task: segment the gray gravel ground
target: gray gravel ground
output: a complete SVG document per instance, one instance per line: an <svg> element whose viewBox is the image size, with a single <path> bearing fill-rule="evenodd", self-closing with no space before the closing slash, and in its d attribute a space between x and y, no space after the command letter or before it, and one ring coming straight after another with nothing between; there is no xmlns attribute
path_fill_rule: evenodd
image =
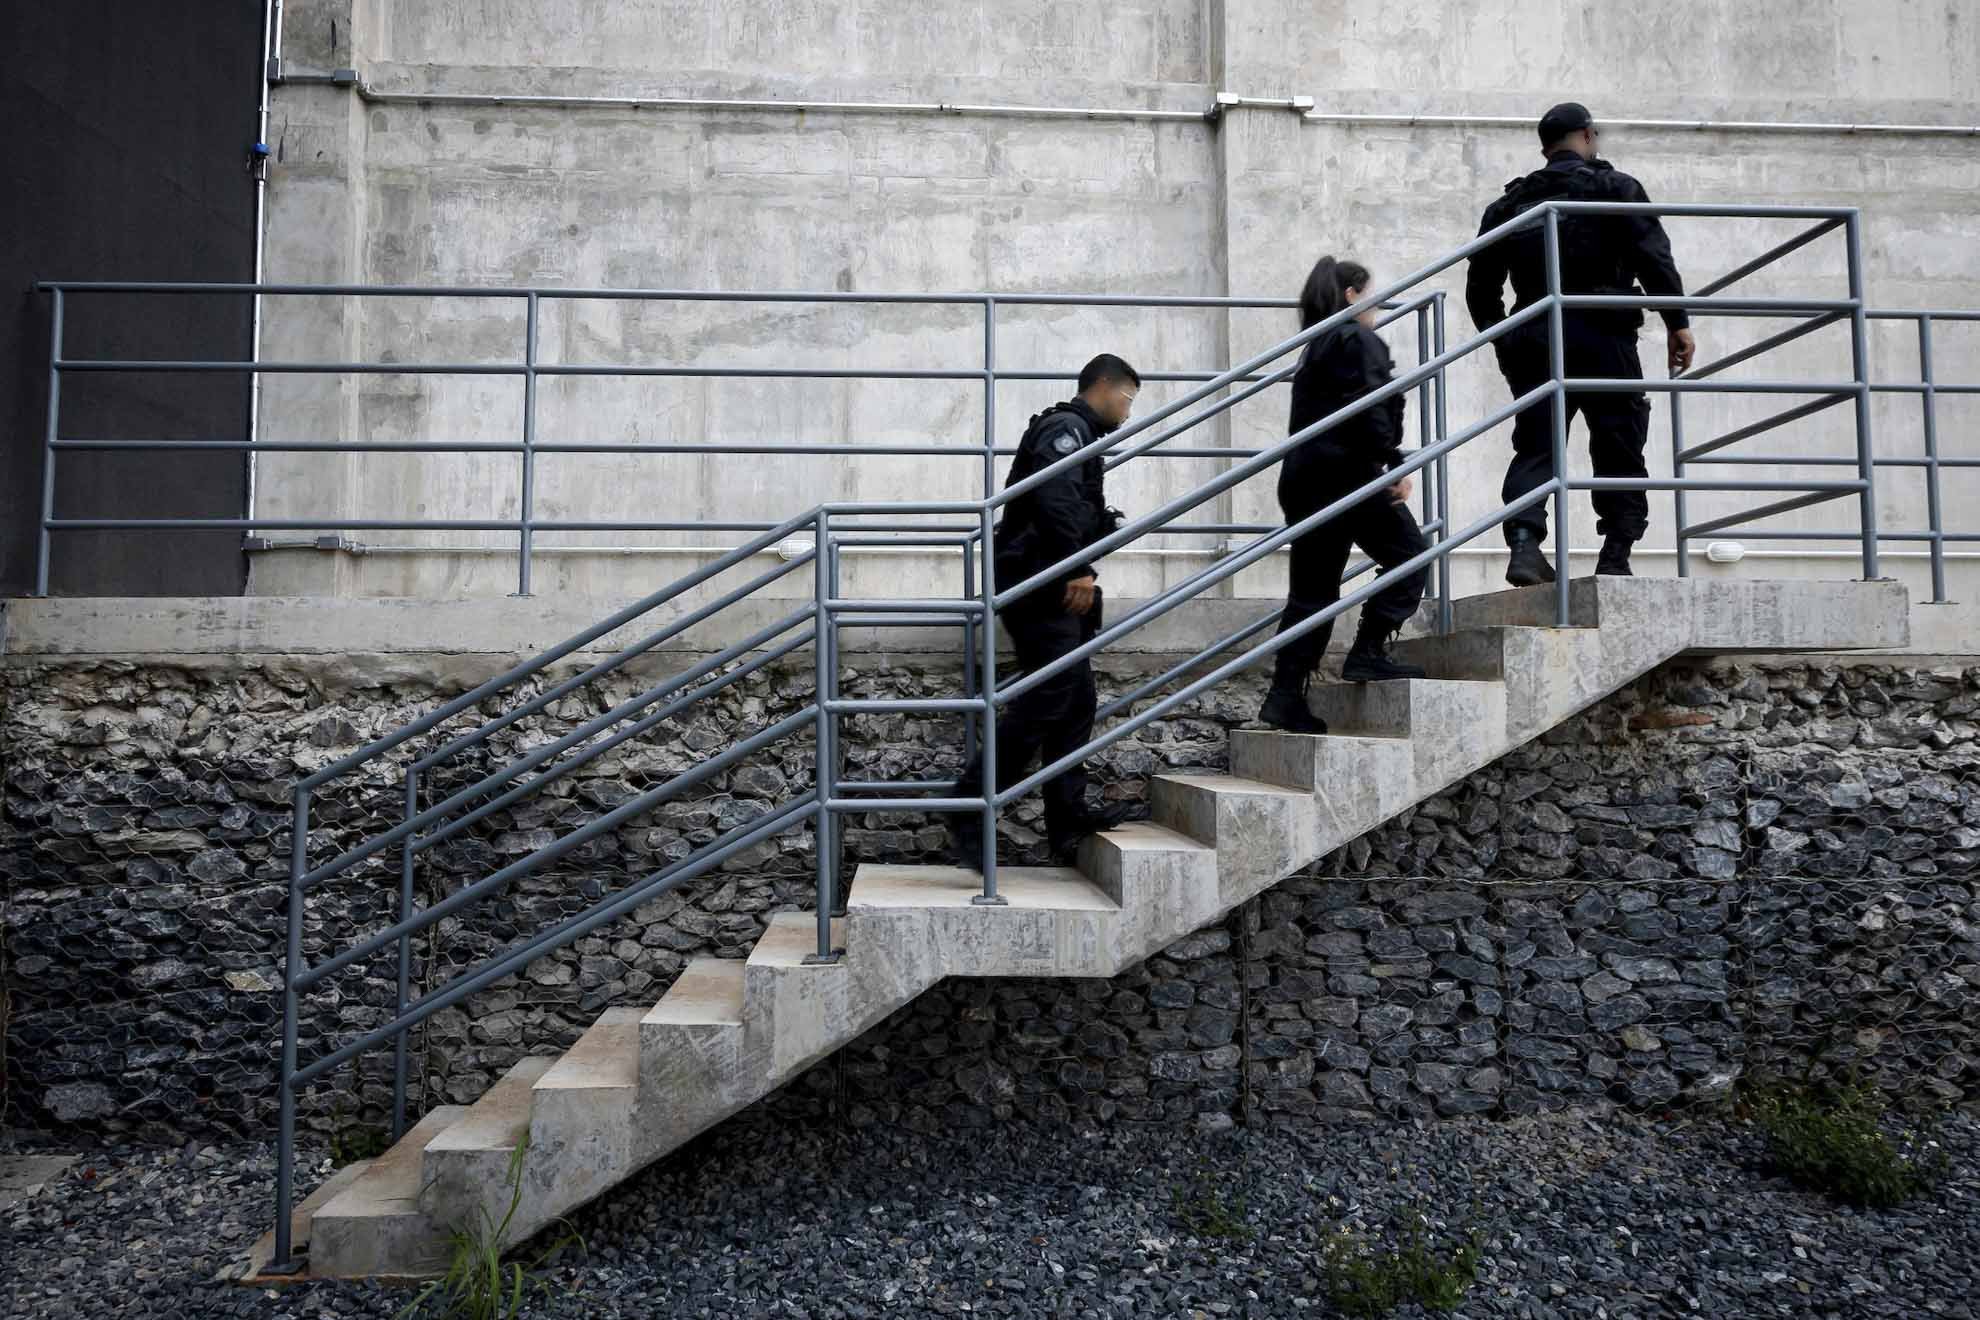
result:
<svg viewBox="0 0 1980 1320"><path fill-rule="evenodd" d="M1939 1190L1893 1212L1842 1209L1759 1170L1760 1140L1749 1127L1706 1115L1665 1122L1613 1111L1511 1121L1457 1120L1420 1127L1341 1127L1199 1139L1165 1128L1091 1134L1030 1127L959 1133L945 1140L881 1130L823 1131L757 1119L729 1124L575 1217L589 1256L553 1270L555 1292L530 1310L544 1317L991 1315L1031 1317L1332 1316L1315 1261L1342 1224L1375 1230L1423 1213L1434 1237L1456 1232L1475 1206L1485 1239L1483 1265L1459 1317L1980 1317L1980 1113L1950 1115L1937 1132L1952 1168ZM391 1316L408 1294L369 1286L311 1285L277 1292L209 1282L261 1232L274 1165L267 1146L90 1149L54 1186L0 1214L0 1314L11 1317ZM1175 1187L1194 1188L1181 1205L1242 1204L1247 1240L1197 1240L1185 1229Z"/></svg>

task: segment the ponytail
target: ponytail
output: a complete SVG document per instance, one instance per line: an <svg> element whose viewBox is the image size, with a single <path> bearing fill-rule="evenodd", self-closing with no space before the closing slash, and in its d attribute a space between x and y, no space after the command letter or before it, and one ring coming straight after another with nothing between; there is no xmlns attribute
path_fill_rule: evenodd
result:
<svg viewBox="0 0 1980 1320"><path fill-rule="evenodd" d="M1307 329L1347 307L1346 291L1350 288L1366 289L1370 280L1369 271L1359 263L1339 260L1330 255L1319 259L1308 276L1299 299L1301 329Z"/></svg>

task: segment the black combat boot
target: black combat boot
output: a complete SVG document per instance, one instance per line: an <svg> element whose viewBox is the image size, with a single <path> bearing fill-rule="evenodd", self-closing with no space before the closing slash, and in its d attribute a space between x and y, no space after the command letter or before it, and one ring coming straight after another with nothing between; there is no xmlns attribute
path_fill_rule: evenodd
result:
<svg viewBox="0 0 1980 1320"><path fill-rule="evenodd" d="M1395 630L1387 625L1372 622L1363 618L1354 643L1343 663L1342 676L1345 681L1359 683L1397 679L1419 679L1427 677L1426 671L1421 667L1398 660L1390 654L1389 646Z"/></svg>
<svg viewBox="0 0 1980 1320"><path fill-rule="evenodd" d="M980 813L973 811L949 815L948 822L951 861L956 866L981 873L983 869L983 845L984 837Z"/></svg>
<svg viewBox="0 0 1980 1320"><path fill-rule="evenodd" d="M1539 540L1530 529L1516 528L1510 533L1509 542L1510 557L1505 577L1509 584L1518 587L1550 583L1556 580L1556 569L1541 551Z"/></svg>
<svg viewBox="0 0 1980 1320"><path fill-rule="evenodd" d="M1312 712L1307 697L1310 675L1293 676L1276 674L1259 712L1258 719L1272 728L1286 732L1309 735L1325 735L1328 731L1327 723Z"/></svg>
<svg viewBox="0 0 1980 1320"><path fill-rule="evenodd" d="M1055 859L1069 861L1075 857L1079 843L1089 835L1105 832L1130 821L1148 818L1148 808L1141 803L1117 802L1094 808L1084 808L1078 816L1071 819L1048 822L1048 846Z"/></svg>
<svg viewBox="0 0 1980 1320"><path fill-rule="evenodd" d="M1604 540L1596 566L1596 574L1608 576L1632 576L1630 557L1633 540L1609 534Z"/></svg>

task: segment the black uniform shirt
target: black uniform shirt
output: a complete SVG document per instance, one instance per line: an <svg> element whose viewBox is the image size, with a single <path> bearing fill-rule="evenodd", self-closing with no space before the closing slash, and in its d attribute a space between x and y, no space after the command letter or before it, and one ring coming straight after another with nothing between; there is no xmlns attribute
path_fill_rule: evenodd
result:
<svg viewBox="0 0 1980 1320"><path fill-rule="evenodd" d="M1662 222L1656 216L1634 215L1593 216L1565 215L1559 220L1564 293L1632 293L1640 289L1654 296L1682 295L1683 287ZM1649 202L1641 183L1602 160L1586 161L1572 151L1555 152L1545 168L1507 184L1504 195L1487 207L1478 233L1484 234L1534 206L1549 200ZM1537 224L1501 240L1471 258L1466 281L1466 304L1475 326L1482 331L1506 318L1502 287L1510 274L1517 311L1547 296L1544 231ZM1626 310L1570 313L1569 324L1590 330L1633 331L1643 323L1640 311ZM1688 327L1688 314L1676 309L1659 313L1671 331Z"/></svg>
<svg viewBox="0 0 1980 1320"><path fill-rule="evenodd" d="M1012 499L995 532L997 585L1002 590L1086 548L1112 531L1115 523L1104 501L1104 454L1098 454ZM1076 398L1044 410L1031 419L1006 479L1007 487L1086 448L1108 429L1086 403ZM1059 585L1095 572L1090 565L1082 564L1061 576ZM1036 594L1042 598L1048 594L1042 587Z"/></svg>

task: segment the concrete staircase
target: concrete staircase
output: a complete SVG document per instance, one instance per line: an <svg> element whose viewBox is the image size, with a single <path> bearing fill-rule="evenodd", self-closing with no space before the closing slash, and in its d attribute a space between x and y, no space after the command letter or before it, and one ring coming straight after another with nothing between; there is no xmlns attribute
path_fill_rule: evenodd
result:
<svg viewBox="0 0 1980 1320"><path fill-rule="evenodd" d="M971 905L981 877L947 867L868 865L858 871L836 933L847 955L834 965L805 965L815 945L815 916L797 911L776 915L747 960L697 959L652 1007L609 1009L562 1058L527 1058L472 1106L435 1108L382 1158L344 1170L297 1208L294 1232L315 1276L421 1275L439 1268L448 1227L507 1212L511 1159L526 1137L521 1203L509 1237L523 1238L772 1091L948 976L1111 977L1682 652L1836 650L1903 645L1907 627L1906 592L1896 583L1770 583L1598 578L1571 583L1571 628L1555 628L1553 587L1503 592L1458 602L1454 633L1407 640L1399 648L1430 671L1426 680L1318 688L1312 702L1334 731L1324 738L1242 730L1231 735L1228 773L1163 774L1151 780L1152 820L1087 840L1075 869L1000 868L1003 908Z"/></svg>

